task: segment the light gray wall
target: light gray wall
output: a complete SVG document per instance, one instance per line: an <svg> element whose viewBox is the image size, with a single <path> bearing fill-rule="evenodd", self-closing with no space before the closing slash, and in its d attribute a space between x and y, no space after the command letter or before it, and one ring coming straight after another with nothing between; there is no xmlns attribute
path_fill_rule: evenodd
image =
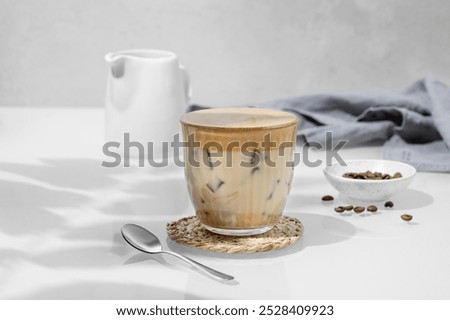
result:
<svg viewBox="0 0 450 320"><path fill-rule="evenodd" d="M282 97L317 92L345 92L376 87L398 89L423 76L433 75L450 84L450 1L442 0L236 0L0 0L0 105L56 105L103 106L107 68L102 56L107 52L132 48L153 48L175 51L190 72L194 91L194 102L218 106L242 104Z"/></svg>

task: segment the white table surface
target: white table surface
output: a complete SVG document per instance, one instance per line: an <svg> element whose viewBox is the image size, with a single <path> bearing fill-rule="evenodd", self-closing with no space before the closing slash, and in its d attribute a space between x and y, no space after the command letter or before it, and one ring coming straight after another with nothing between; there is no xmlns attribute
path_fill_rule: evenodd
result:
<svg viewBox="0 0 450 320"><path fill-rule="evenodd" d="M168 240L165 230L166 223L194 213L188 197L182 168L156 170L152 168L101 168L103 137L103 110L99 108L0 107L0 299L295 299L450 299L450 174L418 173L408 189L392 199L396 206L390 210L381 209L379 214L342 216L333 211L333 207L346 201L325 181L321 167L311 168L301 165L296 168L293 186L285 212L303 222L306 231L301 241L286 249L268 253L232 255L219 254L183 247ZM217 269L235 276L236 282L225 284L209 278L171 257L153 256L138 252L126 244L120 236L120 227L126 223L139 223L155 232L163 241L163 245L185 254ZM381 158L381 147L346 149L339 154L345 158ZM323 194L336 195L335 204L326 205L320 200ZM403 212L414 215L413 223L406 223L399 218ZM311 160L324 158L324 152L311 153Z"/></svg>

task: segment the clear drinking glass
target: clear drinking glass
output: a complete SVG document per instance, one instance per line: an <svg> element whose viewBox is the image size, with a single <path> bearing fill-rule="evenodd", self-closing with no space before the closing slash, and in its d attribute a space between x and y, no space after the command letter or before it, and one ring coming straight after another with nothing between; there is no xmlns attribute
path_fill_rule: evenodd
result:
<svg viewBox="0 0 450 320"><path fill-rule="evenodd" d="M298 118L290 113L276 110L253 108L213 108L187 113L181 118L184 140L187 144L185 151L185 173L190 196L198 218L207 230L220 234L241 236L259 234L270 230L277 222L282 214L291 185L294 171L293 154L295 149Z"/></svg>

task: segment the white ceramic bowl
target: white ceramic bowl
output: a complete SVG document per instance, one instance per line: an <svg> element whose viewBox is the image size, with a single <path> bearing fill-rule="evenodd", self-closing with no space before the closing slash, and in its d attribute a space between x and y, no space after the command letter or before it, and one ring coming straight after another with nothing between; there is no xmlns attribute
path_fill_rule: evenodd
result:
<svg viewBox="0 0 450 320"><path fill-rule="evenodd" d="M394 195L407 188L416 173L416 169L412 166L401 162L386 160L378 160L363 159L359 160L346 160L347 167L337 163L326 167L324 170L324 175L332 186L341 193L351 198L359 200L381 201L390 199ZM347 172L364 172L368 170L391 174L398 172L402 173L402 178L391 179L387 180L365 180L345 178L342 175Z"/></svg>

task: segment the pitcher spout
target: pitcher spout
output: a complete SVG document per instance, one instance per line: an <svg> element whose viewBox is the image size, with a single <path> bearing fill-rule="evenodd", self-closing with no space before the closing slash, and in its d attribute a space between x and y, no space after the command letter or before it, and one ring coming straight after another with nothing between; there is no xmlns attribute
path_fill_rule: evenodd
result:
<svg viewBox="0 0 450 320"><path fill-rule="evenodd" d="M114 78L120 78L124 76L125 70L125 59L123 55L115 53L109 53L105 55L105 61L110 64L111 72Z"/></svg>

